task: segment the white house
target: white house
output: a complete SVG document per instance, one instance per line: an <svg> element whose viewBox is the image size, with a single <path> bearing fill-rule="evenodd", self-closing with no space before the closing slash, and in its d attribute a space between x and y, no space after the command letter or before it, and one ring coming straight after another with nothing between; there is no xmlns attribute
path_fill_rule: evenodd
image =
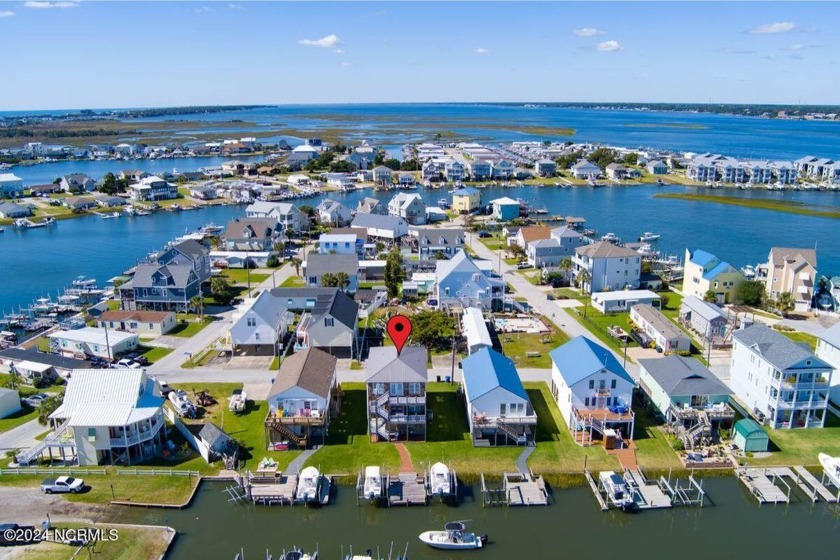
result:
<svg viewBox="0 0 840 560"><path fill-rule="evenodd" d="M534 435L533 428L538 420L512 360L489 347L484 347L463 360L463 384L467 407L467 413L474 445L527 445L533 443Z"/></svg>
<svg viewBox="0 0 840 560"><path fill-rule="evenodd" d="M404 219L411 225L422 225L426 223L426 206L419 194L400 192L391 199L388 204L388 214L392 216L400 217Z"/></svg>
<svg viewBox="0 0 840 560"><path fill-rule="evenodd" d="M24 189L23 184L23 179L11 173L0 173L0 197L19 197L23 196Z"/></svg>
<svg viewBox="0 0 840 560"><path fill-rule="evenodd" d="M514 175L515 167L511 161L505 159L501 159L492 163L492 179L509 179Z"/></svg>
<svg viewBox="0 0 840 560"><path fill-rule="evenodd" d="M325 199L316 207L316 211L319 221L323 224L327 224L340 227L349 223L353 219L352 210L340 202L330 199Z"/></svg>
<svg viewBox="0 0 840 560"><path fill-rule="evenodd" d="M539 159L535 164L535 171L539 176L544 177L552 177L556 175L557 170L557 166L556 162L550 159Z"/></svg>
<svg viewBox="0 0 840 560"><path fill-rule="evenodd" d="M272 449L282 448L284 442L290 441L300 447L305 448L314 443L324 444L328 429L333 395L336 388L336 368L337 358L317 348L307 348L284 359L271 386L267 399L269 412L265 422L267 438Z"/></svg>
<svg viewBox="0 0 840 560"><path fill-rule="evenodd" d="M583 289L591 293L607 290L629 287L639 287L641 270L641 256L638 252L603 241L576 248L572 260L574 267L574 274L577 279L583 270L588 273L588 279L582 283Z"/></svg>
<svg viewBox="0 0 840 560"><path fill-rule="evenodd" d="M137 347L139 343L139 334L108 329L91 327L85 327L81 329L62 330L49 334L50 348L57 353L71 357L98 357L110 360Z"/></svg>
<svg viewBox="0 0 840 560"><path fill-rule="evenodd" d="M364 240L359 239L356 234L327 234L325 233L320 235L318 242L318 252L322 254L352 254L361 255L364 249Z"/></svg>
<svg viewBox="0 0 840 560"><path fill-rule="evenodd" d="M618 291L600 292L596 292L591 295L591 303L594 308L603 313L607 313L628 312L634 305L639 304L656 305L658 308L661 299L659 295L649 290L616 290Z"/></svg>
<svg viewBox="0 0 840 560"><path fill-rule="evenodd" d="M525 248L529 264L535 267L556 267L566 258L571 259L578 247L588 244L587 238L568 226L562 226L551 230L549 239L539 239L529 242Z"/></svg>
<svg viewBox="0 0 840 560"><path fill-rule="evenodd" d="M281 299L273 296L269 290L264 290L255 297L246 299L238 310L234 313L229 333L233 352L251 355L275 355L278 351L278 347L288 330L289 325L294 322L294 314L288 311Z"/></svg>
<svg viewBox="0 0 840 560"><path fill-rule="evenodd" d="M108 310L99 315L96 319L96 326L103 328L107 327L113 329L151 336L159 336L167 333L176 326L176 316L174 312L170 311L118 310Z"/></svg>
<svg viewBox="0 0 840 560"><path fill-rule="evenodd" d="M80 466L125 464L136 464L159 456L164 446L165 422L162 406L164 401L154 380L148 377L142 369L95 369L90 370L75 370L68 382L62 404L50 416L57 429L42 441L41 445L17 456L29 462L45 450L66 449L67 443L72 443Z"/></svg>
<svg viewBox="0 0 840 560"><path fill-rule="evenodd" d="M291 228L295 232L300 232L309 228L309 218L293 204L280 202L257 201L246 207L245 212L247 218L273 218L277 220L281 230L284 232Z"/></svg>
<svg viewBox="0 0 840 560"><path fill-rule="evenodd" d="M373 168L373 181L378 184L390 185L392 181L392 170L385 166L380 166Z"/></svg>
<svg viewBox="0 0 840 560"><path fill-rule="evenodd" d="M571 173L574 178L579 179L596 179L600 177L602 173L602 171L600 167L586 160L582 160L571 166Z"/></svg>
<svg viewBox="0 0 840 560"><path fill-rule="evenodd" d="M818 341L816 351L816 356L831 365L834 369L831 380L830 397L831 401L836 405L840 405L840 323L838 323L818 335Z"/></svg>
<svg viewBox="0 0 840 560"><path fill-rule="evenodd" d="M815 356L810 350L760 323L756 323L746 328L735 331L732 336L733 344L730 374L730 385L735 395L752 416L773 428L824 427L833 368L830 364Z"/></svg>
<svg viewBox="0 0 840 560"><path fill-rule="evenodd" d="M394 241L408 234L408 223L402 217L371 214L357 213L351 224L353 228L362 228L366 230L368 237Z"/></svg>
<svg viewBox="0 0 840 560"><path fill-rule="evenodd" d="M463 310L461 321L462 331L466 342L468 354L472 354L483 348L492 348L492 342L486 322L480 309L473 307L468 307Z"/></svg>
<svg viewBox="0 0 840 560"><path fill-rule="evenodd" d="M630 308L630 318L652 341L655 345L666 353L677 352L689 352L691 345L690 337L657 309L648 304L639 303Z"/></svg>
<svg viewBox="0 0 840 560"><path fill-rule="evenodd" d="M574 441L582 446L591 445L596 438L604 439L605 446L619 440L633 439L635 418L631 408L633 390L636 384L633 379L621 365L611 351L584 336L579 336L550 352L552 360L552 372L551 391L564 420L571 429Z"/></svg>
<svg viewBox="0 0 840 560"><path fill-rule="evenodd" d="M131 200L144 201L153 201L174 199L179 196L177 185L172 184L158 176L154 175L144 178L139 182L129 186Z"/></svg>
<svg viewBox="0 0 840 560"><path fill-rule="evenodd" d="M501 278L494 276L488 271L480 269L464 250L459 250L450 260L436 260L436 281L434 289L434 298L438 309L473 307L478 307L483 310L494 311L501 310L503 306L505 282Z"/></svg>
<svg viewBox="0 0 840 560"><path fill-rule="evenodd" d="M465 179L466 175L466 169L463 163L456 160L448 160L444 165L444 175L448 181L460 181Z"/></svg>

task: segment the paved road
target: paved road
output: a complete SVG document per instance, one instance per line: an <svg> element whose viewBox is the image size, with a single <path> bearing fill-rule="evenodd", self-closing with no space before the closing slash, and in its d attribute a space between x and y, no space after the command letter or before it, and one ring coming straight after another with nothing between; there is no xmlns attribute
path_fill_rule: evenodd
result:
<svg viewBox="0 0 840 560"><path fill-rule="evenodd" d="M4 451L12 449L21 449L30 447L36 443L35 437L49 429L38 423L37 418L28 422L6 432L0 433L0 451Z"/></svg>

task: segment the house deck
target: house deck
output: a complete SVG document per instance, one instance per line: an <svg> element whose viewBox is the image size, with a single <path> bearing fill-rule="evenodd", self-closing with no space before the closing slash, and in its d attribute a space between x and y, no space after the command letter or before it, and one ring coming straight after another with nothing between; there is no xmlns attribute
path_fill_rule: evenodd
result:
<svg viewBox="0 0 840 560"><path fill-rule="evenodd" d="M548 495L544 479L540 476L532 473L504 473L504 489L507 496L507 501L509 506L521 506L544 505L548 505Z"/></svg>
<svg viewBox="0 0 840 560"><path fill-rule="evenodd" d="M400 473L397 477L393 478L389 476L386 481L388 501L389 505L427 505L428 494L426 481L424 477L413 472L411 473Z"/></svg>

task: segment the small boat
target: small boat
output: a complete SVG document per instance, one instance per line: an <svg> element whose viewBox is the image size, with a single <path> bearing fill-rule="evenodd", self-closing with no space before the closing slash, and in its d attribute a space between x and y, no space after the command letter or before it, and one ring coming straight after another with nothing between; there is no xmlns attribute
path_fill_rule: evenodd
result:
<svg viewBox="0 0 840 560"><path fill-rule="evenodd" d="M318 560L319 556L317 551L311 554L306 553L301 550L297 548L293 548L292 550L287 552L285 550L280 556L280 560Z"/></svg>
<svg viewBox="0 0 840 560"><path fill-rule="evenodd" d="M607 494L608 499L612 505L625 511L633 508L635 504L624 480L620 475L612 471L604 471L599 474L600 481Z"/></svg>
<svg viewBox="0 0 840 560"><path fill-rule="evenodd" d="M229 400L229 410L233 412L242 412L246 409L247 401L247 396L243 389L234 389L232 394Z"/></svg>
<svg viewBox="0 0 840 560"><path fill-rule="evenodd" d="M450 204L446 198L442 198L437 201L439 207L443 209L445 209L449 208Z"/></svg>
<svg viewBox="0 0 840 560"><path fill-rule="evenodd" d="M5 229L4 227L0 227L0 233L2 233L6 230Z"/></svg>
<svg viewBox="0 0 840 560"><path fill-rule="evenodd" d="M318 489L320 478L320 472L316 467L311 466L304 468L301 472L297 487L295 493L295 500L306 503L318 501Z"/></svg>
<svg viewBox="0 0 840 560"><path fill-rule="evenodd" d="M601 240L613 243L618 243L620 242L620 238L615 234L611 232L608 232L607 234L601 237Z"/></svg>
<svg viewBox="0 0 840 560"><path fill-rule="evenodd" d="M450 522L445 525L444 530L440 531L426 531L420 534L418 538L422 542L433 548L448 550L465 550L482 548L488 541L488 535L478 535L472 532L467 532L464 522Z"/></svg>
<svg viewBox="0 0 840 560"><path fill-rule="evenodd" d="M659 240L662 235L650 232L644 232L639 238L639 242L654 242Z"/></svg>
<svg viewBox="0 0 840 560"><path fill-rule="evenodd" d="M444 464L440 462L436 462L430 469L430 487L432 495L441 497L448 496L451 492L451 480L449 468Z"/></svg>
<svg viewBox="0 0 840 560"><path fill-rule="evenodd" d="M365 469L365 474L363 488L363 494L366 500L377 500L382 498L382 479L379 466L367 466Z"/></svg>
<svg viewBox="0 0 840 560"><path fill-rule="evenodd" d="M751 280L755 278L756 274L755 268L751 265L745 265L741 270L741 272L747 280Z"/></svg>
<svg viewBox="0 0 840 560"><path fill-rule="evenodd" d="M840 457L833 457L824 453L820 453L818 456L819 461L823 468L825 474L831 481L834 485L840 487Z"/></svg>

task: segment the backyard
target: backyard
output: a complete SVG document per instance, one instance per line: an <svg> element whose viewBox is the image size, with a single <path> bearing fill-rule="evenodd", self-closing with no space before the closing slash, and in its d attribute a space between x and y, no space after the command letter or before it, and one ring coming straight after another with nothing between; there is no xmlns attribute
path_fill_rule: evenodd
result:
<svg viewBox="0 0 840 560"><path fill-rule="evenodd" d="M563 332L553 328L551 333L538 334L520 333L499 333L499 338L504 354L512 359L518 368L551 368L550 351L567 342L569 338Z"/></svg>
<svg viewBox="0 0 840 560"><path fill-rule="evenodd" d="M833 456L840 456L840 417L827 412L825 427L821 429L781 429L775 430L764 426L770 438L770 453L765 456L756 456L748 457L742 461L752 466L798 465L813 466L820 465L817 458L819 453L826 453Z"/></svg>

